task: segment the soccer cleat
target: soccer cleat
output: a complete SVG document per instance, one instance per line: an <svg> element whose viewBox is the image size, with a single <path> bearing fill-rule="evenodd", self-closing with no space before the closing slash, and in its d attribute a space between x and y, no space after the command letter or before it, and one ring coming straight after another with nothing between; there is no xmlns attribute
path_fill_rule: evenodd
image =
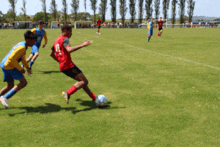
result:
<svg viewBox="0 0 220 147"><path fill-rule="evenodd" d="M65 101L68 105L70 97L67 93L68 92L62 92L63 97L65 98Z"/></svg>
<svg viewBox="0 0 220 147"><path fill-rule="evenodd" d="M3 106L6 106L4 107L8 108L8 100L5 98L1 96L0 99L1 102Z"/></svg>

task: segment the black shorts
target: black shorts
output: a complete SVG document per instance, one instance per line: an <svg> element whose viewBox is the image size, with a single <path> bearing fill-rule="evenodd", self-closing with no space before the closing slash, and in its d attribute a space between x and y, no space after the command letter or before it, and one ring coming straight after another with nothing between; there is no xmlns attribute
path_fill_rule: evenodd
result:
<svg viewBox="0 0 220 147"><path fill-rule="evenodd" d="M74 67L71 68L63 71L62 72L68 76L72 78L76 78L74 77L76 76L82 72L75 64Z"/></svg>
<svg viewBox="0 0 220 147"><path fill-rule="evenodd" d="M164 29L162 28L158 28L159 31Z"/></svg>

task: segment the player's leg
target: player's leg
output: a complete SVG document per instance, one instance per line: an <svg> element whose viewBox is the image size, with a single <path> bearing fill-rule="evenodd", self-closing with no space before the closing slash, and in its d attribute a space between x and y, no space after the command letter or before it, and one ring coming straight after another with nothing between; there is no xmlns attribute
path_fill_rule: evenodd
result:
<svg viewBox="0 0 220 147"><path fill-rule="evenodd" d="M76 91L82 88L83 88L86 93L93 99L95 99L95 96L88 87L87 84L88 86L88 81L87 79L82 72L77 66L74 66L73 68L63 71L63 73L64 73L68 76L78 81L77 83L76 83L72 86L65 92L62 92L63 95L67 104L69 101L70 95L74 94Z"/></svg>
<svg viewBox="0 0 220 147"><path fill-rule="evenodd" d="M150 36L149 34L147 42L148 41L149 42L151 38L151 34Z"/></svg>
<svg viewBox="0 0 220 147"><path fill-rule="evenodd" d="M33 67L34 62L37 58L39 55L39 47L35 45L33 46L32 47L32 52L31 53L33 56L31 59L29 66L31 70L32 65Z"/></svg>
<svg viewBox="0 0 220 147"><path fill-rule="evenodd" d="M26 59L26 60L28 64L31 60L33 56L33 54L29 54L31 55Z"/></svg>
<svg viewBox="0 0 220 147"><path fill-rule="evenodd" d="M160 31L160 37L162 35L163 29L162 27Z"/></svg>
<svg viewBox="0 0 220 147"><path fill-rule="evenodd" d="M5 87L1 89L0 94L0 96L4 95L6 93L14 87L14 80L12 74L11 76L11 71L9 70L2 69L3 75L3 81L6 82L7 82L7 86L5 86Z"/></svg>
<svg viewBox="0 0 220 147"><path fill-rule="evenodd" d="M91 98L93 99L91 100L95 100L96 98L95 94L89 89L88 84L84 86L83 89L90 97Z"/></svg>
<svg viewBox="0 0 220 147"><path fill-rule="evenodd" d="M99 26L98 28L98 32L100 35L100 30L101 26Z"/></svg>
<svg viewBox="0 0 220 147"><path fill-rule="evenodd" d="M14 70L8 70L7 73L8 73L6 78L4 78L4 82L5 81L14 85L14 79L15 79L20 81L20 83L16 85L12 88L3 96L1 96L0 100L3 105L7 108L8 108L8 99L12 97L15 94L21 89L25 87L27 84L27 82L23 75L16 69L12 69Z"/></svg>
<svg viewBox="0 0 220 147"><path fill-rule="evenodd" d="M0 96L4 95L6 93L14 87L14 82L7 82L7 86L5 86L5 87L1 89L0 94Z"/></svg>

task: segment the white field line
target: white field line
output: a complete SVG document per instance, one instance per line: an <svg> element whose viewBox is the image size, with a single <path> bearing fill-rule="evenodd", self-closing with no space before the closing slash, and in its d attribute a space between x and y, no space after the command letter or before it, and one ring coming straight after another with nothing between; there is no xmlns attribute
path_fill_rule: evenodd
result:
<svg viewBox="0 0 220 147"><path fill-rule="evenodd" d="M218 67L216 67L209 65L197 62L186 59L185 59L178 57L172 56L170 55L157 52L142 48L127 44L119 42L118 41L108 40L109 41L117 43L122 45L127 46L141 50L142 50L153 53L160 55L169 57L175 59L181 60L184 61L189 62L200 65L211 68L218 70L220 70L220 68ZM102 38L98 37L100 36L95 36L88 34L86 35L90 36L95 37L106 40L108 39Z"/></svg>

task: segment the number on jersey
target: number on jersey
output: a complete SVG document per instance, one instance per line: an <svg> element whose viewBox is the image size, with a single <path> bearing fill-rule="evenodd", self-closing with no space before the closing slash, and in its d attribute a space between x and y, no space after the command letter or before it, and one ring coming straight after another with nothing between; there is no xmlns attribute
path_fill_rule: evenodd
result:
<svg viewBox="0 0 220 147"><path fill-rule="evenodd" d="M57 44L55 48L57 55L61 55L61 52L59 44Z"/></svg>

